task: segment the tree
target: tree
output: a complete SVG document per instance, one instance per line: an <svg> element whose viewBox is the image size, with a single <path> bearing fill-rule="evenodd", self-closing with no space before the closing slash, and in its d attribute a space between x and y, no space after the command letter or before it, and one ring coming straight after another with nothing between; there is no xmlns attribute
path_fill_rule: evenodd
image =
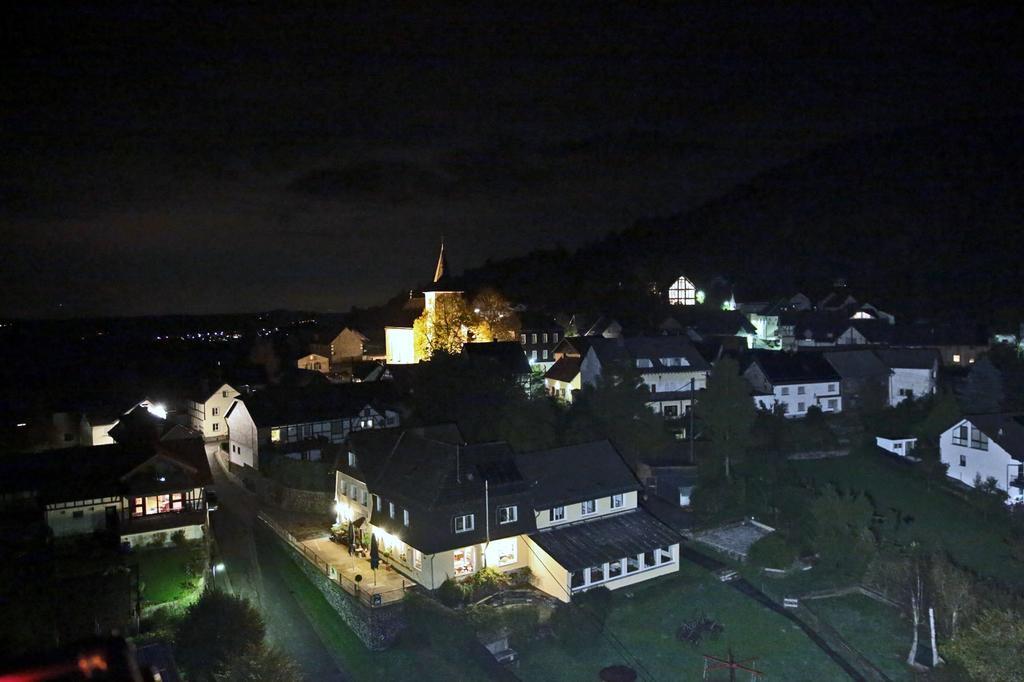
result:
<svg viewBox="0 0 1024 682"><path fill-rule="evenodd" d="M989 609L980 614L977 622L944 649L944 654L963 668L973 680L998 680L1004 682L1024 682L1024 614L1002 609Z"/></svg>
<svg viewBox="0 0 1024 682"><path fill-rule="evenodd" d="M630 465L634 466L643 455L656 451L668 444L670 440L661 417L653 413L647 404L650 394L635 368L626 365L606 367L594 386L586 385L578 393L570 409L566 442L576 442L606 438L610 440Z"/></svg>
<svg viewBox="0 0 1024 682"><path fill-rule="evenodd" d="M715 474L722 472L727 480L732 479L732 464L743 456L751 443L751 433L757 414L750 392L750 387L740 374L738 364L730 358L722 358L715 365L708 378L707 387L697 405L697 415L700 419L710 442Z"/></svg>
<svg viewBox="0 0 1024 682"><path fill-rule="evenodd" d="M849 573L859 573L867 564L875 549L871 526L875 508L865 496L852 493L844 494L831 486L825 488L811 504L809 510L810 528L806 529L811 541L821 556L822 561Z"/></svg>
<svg viewBox="0 0 1024 682"><path fill-rule="evenodd" d="M998 514L1004 512L1006 508L1005 502L1008 496L1006 492L1000 488L997 479L991 476L982 480L980 473L976 475L970 495L971 500L982 512L986 521L991 514Z"/></svg>
<svg viewBox="0 0 1024 682"><path fill-rule="evenodd" d="M459 354L467 338L467 330L472 321L468 308L461 295L454 293L440 293L435 296L434 305L426 309L414 322L413 328L414 340L414 353L418 359L430 359L437 353Z"/></svg>
<svg viewBox="0 0 1024 682"><path fill-rule="evenodd" d="M515 341L520 328L520 322L509 301L494 289L488 287L481 290L474 298L471 305L472 311L472 331L476 340L484 342L497 341Z"/></svg>
<svg viewBox="0 0 1024 682"><path fill-rule="evenodd" d="M283 680L296 680L301 678L301 672L295 662L278 648L262 643L246 648L227 665L224 670L214 675L215 682L277 682Z"/></svg>
<svg viewBox="0 0 1024 682"><path fill-rule="evenodd" d="M945 554L938 554L932 558L929 575L929 580L937 609L939 622L945 636L952 640L957 638L959 627L971 618L977 605L977 598L974 588L974 579L969 573L953 564Z"/></svg>
<svg viewBox="0 0 1024 682"><path fill-rule="evenodd" d="M1004 401L1003 382L1001 373L986 355L979 359L971 369L964 384L961 396L961 403L965 412L969 414L979 414L1000 412Z"/></svg>
<svg viewBox="0 0 1024 682"><path fill-rule="evenodd" d="M961 418L961 411L952 392L945 390L930 399L930 407L924 419L915 426L913 433L919 440L932 445L937 446L942 432L949 428Z"/></svg>
<svg viewBox="0 0 1024 682"><path fill-rule="evenodd" d="M223 671L229 662L243 650L262 643L265 633L265 625L258 611L245 599L219 591L207 590L186 612L176 629L175 639L177 659L192 680L214 681L216 674Z"/></svg>

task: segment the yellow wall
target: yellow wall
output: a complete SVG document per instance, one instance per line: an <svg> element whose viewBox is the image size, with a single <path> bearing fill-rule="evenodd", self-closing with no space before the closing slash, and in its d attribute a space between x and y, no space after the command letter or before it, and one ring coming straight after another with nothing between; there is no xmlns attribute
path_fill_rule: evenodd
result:
<svg viewBox="0 0 1024 682"><path fill-rule="evenodd" d="M596 513L585 516L581 515L581 504L577 502L565 505L565 514L562 520L550 522L548 509L535 510L537 530L562 525L582 520L592 520L608 514L621 512L637 508L637 495L635 491L623 493L623 504L621 508L611 509L611 497L597 498Z"/></svg>
<svg viewBox="0 0 1024 682"><path fill-rule="evenodd" d="M527 536L522 536L528 552L528 565L533 575L534 585L540 590L565 602L569 602L569 576L567 571L539 546Z"/></svg>

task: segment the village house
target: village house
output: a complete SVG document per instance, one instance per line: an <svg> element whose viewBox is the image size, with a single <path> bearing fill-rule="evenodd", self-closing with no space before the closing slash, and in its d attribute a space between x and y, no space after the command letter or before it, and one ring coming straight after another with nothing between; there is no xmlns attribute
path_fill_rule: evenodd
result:
<svg viewBox="0 0 1024 682"><path fill-rule="evenodd" d="M546 371L555 363L554 349L564 336L564 330L554 319L547 315L528 311L518 313L520 323L519 342L531 365L537 366Z"/></svg>
<svg viewBox="0 0 1024 682"><path fill-rule="evenodd" d="M331 370L331 359L327 356L316 353L310 353L300 357L297 361L297 368L303 370L320 372L327 375Z"/></svg>
<svg viewBox="0 0 1024 682"><path fill-rule="evenodd" d="M173 533L181 531L186 539L200 539L206 530L205 486L212 481L202 439L195 437L70 448L5 457L0 462L0 506L38 512L56 537L105 533L116 535L122 544L130 546L149 544L156 540L168 541Z"/></svg>
<svg viewBox="0 0 1024 682"><path fill-rule="evenodd" d="M865 409L869 410L882 408L888 401L891 371L871 349L850 349L824 352L823 356L840 377L840 390L843 400L843 408L850 410Z"/></svg>
<svg viewBox="0 0 1024 682"><path fill-rule="evenodd" d="M994 478L997 487L1008 494L1007 504L1024 503L1024 414L991 414L967 416L942 433L940 437L940 457L943 464L948 464L947 475L968 486Z"/></svg>
<svg viewBox="0 0 1024 682"><path fill-rule="evenodd" d="M843 405L840 385L841 377L820 353L785 353L765 351L753 353L753 358L742 373L755 390L754 401L758 409L770 410L781 409L786 418L805 417L810 406L817 406L822 412L833 413L842 411Z"/></svg>
<svg viewBox="0 0 1024 682"><path fill-rule="evenodd" d="M309 345L309 354L327 358L328 365L357 361L363 359L366 353L369 338L358 330L345 326L338 332L336 327L317 330Z"/></svg>
<svg viewBox="0 0 1024 682"><path fill-rule="evenodd" d="M240 392L227 383L222 383L211 390L211 384L203 383L190 390L187 399L187 406L189 422L192 429L202 434L204 440L211 441L225 440L228 436L228 428L226 420L227 412Z"/></svg>
<svg viewBox="0 0 1024 682"><path fill-rule="evenodd" d="M679 536L637 506L640 485L620 456L606 440L537 452L514 454L506 443L465 444L453 425L398 431L353 434L347 458L338 467L336 490L338 524L352 523L361 529L360 543L375 535L392 567L428 589L437 589L445 580L469 577L487 566L505 572L528 567L538 588L565 602L573 595L599 585L615 589L678 570Z"/></svg>
<svg viewBox="0 0 1024 682"><path fill-rule="evenodd" d="M939 363L939 353L933 349L890 349L877 351L878 358L889 369L888 394L888 405L895 406L907 399L915 399L935 394L937 389L937 379Z"/></svg>
<svg viewBox="0 0 1024 682"><path fill-rule="evenodd" d="M261 449L272 447L278 451L286 445L293 445L303 458L318 459L317 441L341 444L352 431L395 427L399 425L399 413L385 405L388 385L382 382L311 386L302 388L272 387L251 395L237 398L227 412L229 462L236 466L259 469Z"/></svg>

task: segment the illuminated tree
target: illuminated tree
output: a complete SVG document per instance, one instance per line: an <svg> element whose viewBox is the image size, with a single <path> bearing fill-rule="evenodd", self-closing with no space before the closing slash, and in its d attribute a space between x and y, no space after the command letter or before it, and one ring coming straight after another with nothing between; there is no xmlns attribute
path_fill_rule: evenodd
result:
<svg viewBox="0 0 1024 682"><path fill-rule="evenodd" d="M520 328L520 322L509 301L492 288L483 288L472 301L473 319L472 329L475 339L482 342L499 341L515 341Z"/></svg>
<svg viewBox="0 0 1024 682"><path fill-rule="evenodd" d="M467 338L467 330L472 320L468 308L460 295L454 293L437 295L432 306L428 306L413 325L414 341L414 351L417 359L428 359L440 352L455 354L460 353Z"/></svg>

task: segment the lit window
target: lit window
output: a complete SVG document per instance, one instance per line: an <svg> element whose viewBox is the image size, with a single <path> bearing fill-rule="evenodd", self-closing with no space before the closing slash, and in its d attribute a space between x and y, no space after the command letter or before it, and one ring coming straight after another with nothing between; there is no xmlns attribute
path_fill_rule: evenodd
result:
<svg viewBox="0 0 1024 682"><path fill-rule="evenodd" d="M581 515L587 515L592 514L596 512L596 500L589 500L581 503Z"/></svg>
<svg viewBox="0 0 1024 682"><path fill-rule="evenodd" d="M458 549L453 552L453 558L454 570L456 577L473 574L475 571L475 555L473 547L465 547L467 548Z"/></svg>
<svg viewBox="0 0 1024 682"><path fill-rule="evenodd" d="M517 522L517 506L512 506L502 506L498 508L498 524L507 524Z"/></svg>
<svg viewBox="0 0 1024 682"><path fill-rule="evenodd" d="M348 466L353 467L357 466L356 465L356 457L354 453L350 451L349 453L348 451Z"/></svg>
<svg viewBox="0 0 1024 682"><path fill-rule="evenodd" d="M668 296L670 304L677 305L695 305L697 302L697 292L693 282L684 276L677 279L670 287Z"/></svg>
<svg viewBox="0 0 1024 682"><path fill-rule="evenodd" d="M542 336L542 342L544 343L548 343L549 338L548 333L543 333Z"/></svg>
<svg viewBox="0 0 1024 682"><path fill-rule="evenodd" d="M472 531L474 528L474 520L475 522L474 514L467 514L454 517L454 525L456 533L460 533Z"/></svg>
<svg viewBox="0 0 1024 682"><path fill-rule="evenodd" d="M526 343L527 345L527 334L522 332L521 337L521 344L525 345Z"/></svg>
<svg viewBox="0 0 1024 682"><path fill-rule="evenodd" d="M405 509L403 511L403 523L405 526L409 526L410 522L409 510Z"/></svg>
<svg viewBox="0 0 1024 682"><path fill-rule="evenodd" d="M423 555L419 550L413 549L413 559L412 563L414 568L417 570L422 570L422 563Z"/></svg>
<svg viewBox="0 0 1024 682"><path fill-rule="evenodd" d="M624 503L624 498L623 494L619 494L611 496L611 508L615 509L623 507Z"/></svg>
<svg viewBox="0 0 1024 682"><path fill-rule="evenodd" d="M486 565L492 567L496 566L500 567L515 563L518 558L518 540L515 536L492 541L486 547L484 551L485 555Z"/></svg>
<svg viewBox="0 0 1024 682"><path fill-rule="evenodd" d="M382 501L380 495L376 496L376 511L380 512L382 508Z"/></svg>
<svg viewBox="0 0 1024 682"><path fill-rule="evenodd" d="M961 355L959 354L953 354L952 358L953 362L958 364L961 363Z"/></svg>
<svg viewBox="0 0 1024 682"><path fill-rule="evenodd" d="M556 521L563 520L565 513L565 509L562 505L558 507L554 507L549 510L549 521Z"/></svg>
<svg viewBox="0 0 1024 682"><path fill-rule="evenodd" d="M271 442L280 442L281 438L281 429L277 428L271 430L271 434L270 436Z"/></svg>
<svg viewBox="0 0 1024 682"><path fill-rule="evenodd" d="M533 344L537 344L538 342L538 336L536 333L532 333L531 336L531 343Z"/></svg>
<svg viewBox="0 0 1024 682"><path fill-rule="evenodd" d="M395 516L395 506L393 502L389 502L389 516L392 518L396 517Z"/></svg>

